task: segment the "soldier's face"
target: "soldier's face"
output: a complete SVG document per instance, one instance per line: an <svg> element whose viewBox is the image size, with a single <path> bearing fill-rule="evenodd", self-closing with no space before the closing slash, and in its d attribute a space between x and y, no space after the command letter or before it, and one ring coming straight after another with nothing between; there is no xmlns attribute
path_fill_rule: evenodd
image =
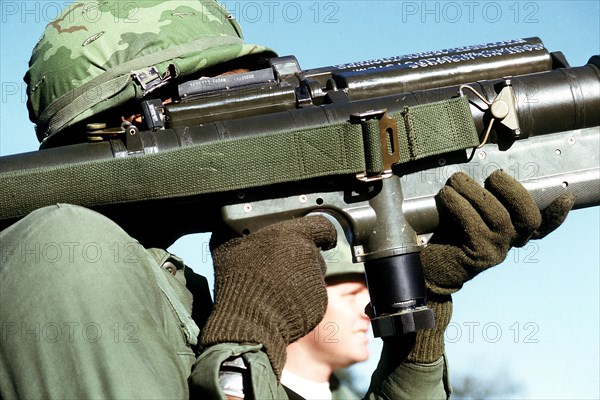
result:
<svg viewBox="0 0 600 400"><path fill-rule="evenodd" d="M335 369L342 368L367 359L369 355L367 334L370 328L370 320L364 312L365 307L369 301L368 291L365 283L360 280L351 280L328 285L327 289L328 295L328 306L323 320L307 338L312 340L312 345L320 358Z"/></svg>

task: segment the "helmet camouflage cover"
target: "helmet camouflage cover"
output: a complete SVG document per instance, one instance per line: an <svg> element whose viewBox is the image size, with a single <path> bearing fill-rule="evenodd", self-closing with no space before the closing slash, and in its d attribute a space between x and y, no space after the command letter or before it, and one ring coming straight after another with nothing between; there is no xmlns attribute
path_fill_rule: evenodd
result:
<svg viewBox="0 0 600 400"><path fill-rule="evenodd" d="M267 56L275 55L269 48L244 43L240 26L221 4L213 0L153 1L92 1L72 4L65 9L58 18L48 24L41 39L34 48L25 78L28 98L27 104L31 121L36 124L38 140L42 141L66 128L97 114L142 97L163 84L168 78L185 77L206 68L247 55L263 53Z"/></svg>

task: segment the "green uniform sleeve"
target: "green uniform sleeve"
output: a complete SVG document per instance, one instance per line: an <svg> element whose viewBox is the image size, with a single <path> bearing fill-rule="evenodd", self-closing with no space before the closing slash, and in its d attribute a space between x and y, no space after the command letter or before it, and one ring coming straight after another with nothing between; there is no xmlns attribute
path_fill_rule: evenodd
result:
<svg viewBox="0 0 600 400"><path fill-rule="evenodd" d="M190 378L191 397L219 399L226 400L226 395L222 392L218 381L221 364L230 357L242 357L249 368L254 398L261 399L276 399L287 400L288 398L282 386L278 383L266 353L262 349L262 345L252 344L223 343L206 348L198 358ZM380 364L373 376L371 386L365 398L370 400L381 399L391 400L408 399L449 399L451 392L448 380L447 358L444 356L432 364L419 364L406 362L400 363L391 370L389 364L385 365Z"/></svg>
<svg viewBox="0 0 600 400"><path fill-rule="evenodd" d="M278 382L267 355L262 349L263 345L257 344L220 343L205 349L198 358L190 378L191 395L197 398L226 399L225 395L220 388L218 380L221 364L230 357L242 357L249 369L254 398L261 399L278 399L287 400L287 396L283 388Z"/></svg>
<svg viewBox="0 0 600 400"><path fill-rule="evenodd" d="M389 363L386 363L386 358L382 353L382 359L372 378L371 385L365 399L387 399L391 400L406 399L449 399L451 394L451 390L448 379L448 368L447 359L445 355L433 363L427 364L421 364L406 362L402 362L391 368ZM384 345L384 353L386 350Z"/></svg>

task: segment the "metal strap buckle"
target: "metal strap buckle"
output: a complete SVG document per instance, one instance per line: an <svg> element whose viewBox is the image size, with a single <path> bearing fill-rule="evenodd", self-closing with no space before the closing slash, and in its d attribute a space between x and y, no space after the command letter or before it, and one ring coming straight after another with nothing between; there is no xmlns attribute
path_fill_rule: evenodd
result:
<svg viewBox="0 0 600 400"><path fill-rule="evenodd" d="M393 176L392 166L400 161L400 155L398 145L398 130L395 118L388 116L386 108L379 110L372 110L360 113L355 113L350 115L350 122L363 124L367 121L374 119L379 119L379 135L381 154L383 165L383 171L374 175L368 175L366 171L356 174L356 178L362 182L371 182L380 180Z"/></svg>
<svg viewBox="0 0 600 400"><path fill-rule="evenodd" d="M514 137L517 138L520 136L521 132L516 106L516 98L512 86L510 77L505 78L505 85L495 99L491 102L486 99L478 92L469 85L461 85L459 88L459 95L465 97L464 90L469 90L488 106L490 113L490 120L483 138L480 144L477 148L481 148L487 143L493 124L497 120L512 131Z"/></svg>

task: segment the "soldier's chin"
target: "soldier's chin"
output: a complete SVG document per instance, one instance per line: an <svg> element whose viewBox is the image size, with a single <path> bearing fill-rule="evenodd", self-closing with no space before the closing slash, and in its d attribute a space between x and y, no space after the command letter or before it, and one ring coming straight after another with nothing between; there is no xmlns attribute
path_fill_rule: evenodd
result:
<svg viewBox="0 0 600 400"><path fill-rule="evenodd" d="M354 362L360 362L364 361L368 359L370 355L368 344L369 344L369 336L365 334L361 337L357 337L358 340L354 342L353 348Z"/></svg>

